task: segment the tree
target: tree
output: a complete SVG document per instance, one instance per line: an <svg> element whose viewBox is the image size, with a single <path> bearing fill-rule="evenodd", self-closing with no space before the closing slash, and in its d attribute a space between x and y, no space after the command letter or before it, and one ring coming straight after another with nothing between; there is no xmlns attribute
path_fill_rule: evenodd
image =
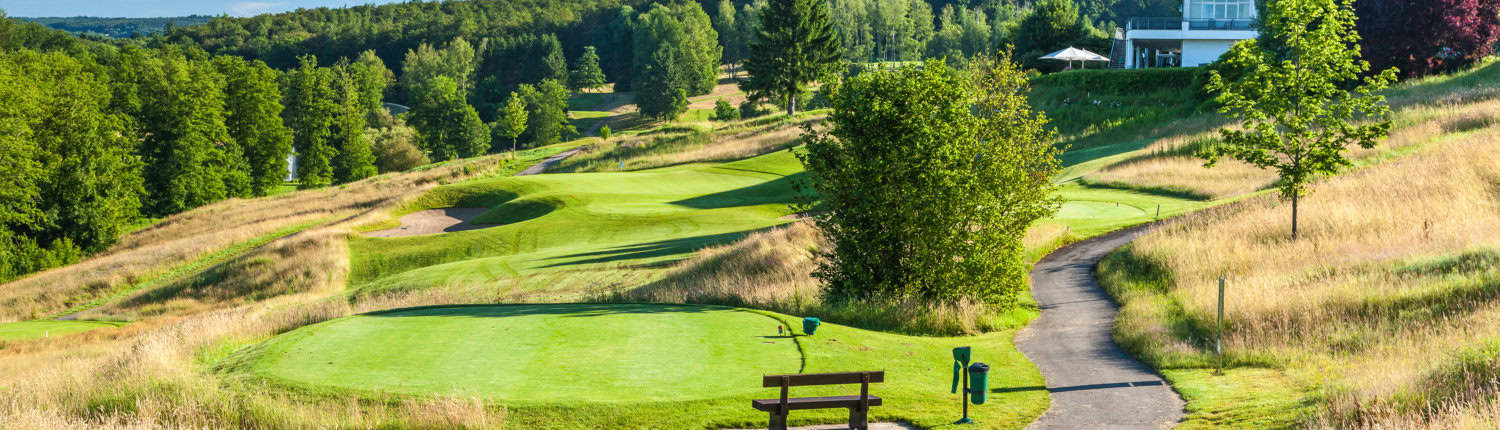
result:
<svg viewBox="0 0 1500 430"><path fill-rule="evenodd" d="M738 12L731 0L720 0L717 5L716 12L713 17L712 25L719 38L719 43L723 48L721 58L723 64L733 66L743 59L745 55L744 33L740 33L740 28L736 22Z"/></svg>
<svg viewBox="0 0 1500 430"><path fill-rule="evenodd" d="M1208 90L1220 93L1217 99L1224 113L1242 121L1243 129L1221 129L1222 144L1210 147L1201 154L1211 167L1224 155L1264 168L1275 169L1281 179L1277 185L1283 197L1292 201L1292 239L1298 236L1298 202L1315 176L1334 173L1351 164L1343 152L1352 144L1369 149L1394 126L1382 96L1375 94L1395 79L1395 70L1360 78L1369 71L1369 64L1359 58L1359 36L1354 29L1355 16L1349 0L1279 0L1268 6L1262 18L1262 31L1285 50L1277 53L1255 41L1240 42L1225 57L1226 64L1245 73L1238 81L1227 81L1216 71L1211 71Z"/></svg>
<svg viewBox="0 0 1500 430"><path fill-rule="evenodd" d="M550 79L555 80L561 83L565 86L568 85L569 72L560 42L557 38L554 37L545 39L545 51L541 62L544 79Z"/></svg>
<svg viewBox="0 0 1500 430"><path fill-rule="evenodd" d="M754 100L781 100L789 114L796 114L796 98L804 91L806 84L833 76L839 66L841 49L833 26L830 22L825 0L771 0L759 14L759 26L756 39L750 43L750 55L744 65L750 78L739 85Z"/></svg>
<svg viewBox="0 0 1500 430"><path fill-rule="evenodd" d="M417 138L415 130L404 124L401 120L397 119L390 126L377 129L366 129L365 134L366 140L370 142L372 151L375 155L376 165L380 173L404 171L430 163L430 160L417 145Z"/></svg>
<svg viewBox="0 0 1500 430"><path fill-rule="evenodd" d="M605 84L605 76L599 64L599 59L594 46L587 46L576 62L575 68L572 73L572 77L569 81L570 87L575 90L590 90L598 88Z"/></svg>
<svg viewBox="0 0 1500 430"><path fill-rule="evenodd" d="M1077 5L1070 0L1042 0L1031 13L1022 20L1014 37L1016 53L1027 67L1054 71L1060 69L1061 65L1043 63L1038 58L1054 51L1071 46L1081 46L1085 48L1096 48L1097 43L1090 40L1091 35L1086 28L1086 21L1082 16Z"/></svg>
<svg viewBox="0 0 1500 430"><path fill-rule="evenodd" d="M558 81L546 80L534 86L523 85L518 92L519 97L526 102L527 121L526 132L530 146L544 146L557 143L578 134L568 119L567 104L569 93Z"/></svg>
<svg viewBox="0 0 1500 430"><path fill-rule="evenodd" d="M1396 68L1403 77L1415 77L1457 70L1491 54L1500 31L1500 0L1440 0L1420 1L1398 0L1361 0L1354 3L1357 17L1357 30L1364 41L1365 55L1375 71Z"/></svg>
<svg viewBox="0 0 1500 430"><path fill-rule="evenodd" d="M150 197L148 209L151 214L161 216L180 212L232 196L248 196L250 192L250 172L238 144L231 138L225 125L224 79L207 62L191 59L183 52L165 51L152 58L141 74L140 90L141 110L137 119L142 127L139 152L147 164L144 170L146 188Z"/></svg>
<svg viewBox="0 0 1500 430"><path fill-rule="evenodd" d="M365 77L361 75L368 70L348 66L340 66L333 69L333 88L338 108L335 114L332 146L337 150L331 162L333 173L333 178L336 183L348 183L376 175L375 157L365 136L369 105L362 87Z"/></svg>
<svg viewBox="0 0 1500 430"><path fill-rule="evenodd" d="M603 142L607 142L611 137L612 131L608 125L605 125L600 128L599 132L599 136Z"/></svg>
<svg viewBox="0 0 1500 430"><path fill-rule="evenodd" d="M662 46L645 63L645 69L637 75L639 82L636 89L635 101L642 116L658 120L669 120L677 117L687 110L688 102L687 90L682 82L686 79L679 68L674 66L676 59L673 48Z"/></svg>
<svg viewBox="0 0 1500 430"><path fill-rule="evenodd" d="M287 159L292 149L292 134L281 118L284 109L281 101L282 93L276 82L277 72L258 60L250 61L231 56L219 56L213 60L220 74L224 74L227 115L225 122L230 136L243 148L244 156L250 170L250 186L254 195L263 196L285 180L287 173Z"/></svg>
<svg viewBox="0 0 1500 430"><path fill-rule="evenodd" d="M512 140L512 152L517 150L517 139L526 131L528 122L527 102L516 92L512 92L498 115L499 119L496 128L499 134ZM522 86L527 89L530 86Z"/></svg>
<svg viewBox="0 0 1500 430"><path fill-rule="evenodd" d="M969 300L1005 307L1013 306L1027 279L1021 239L1032 222L1053 213L1057 205L1051 178L1061 167L1044 116L1027 106L1025 74L1004 58L974 61L971 74L954 70L941 60L860 74L832 91L831 130L806 135L806 152L801 155L825 210L815 221L833 243L815 275L825 282L827 296L835 300L906 299L952 303Z"/></svg>
<svg viewBox="0 0 1500 430"><path fill-rule="evenodd" d="M421 91L421 86L431 82L438 77L447 77L455 84L459 95L467 98L471 91L476 63L476 51L467 41L460 37L453 40L440 51L425 43L414 50L407 51L403 65L403 73L401 77L401 84L411 103Z"/></svg>
<svg viewBox="0 0 1500 430"><path fill-rule="evenodd" d="M658 4L647 13L637 17L633 33L635 70L632 77L637 80L643 80L648 68L672 69L664 72L680 78L674 82L674 89L679 89L688 96L707 94L717 85L718 75L717 70L722 54L722 48L718 43L718 36L707 15L696 3L678 1L667 6ZM638 84L632 83L638 97L643 96ZM645 97L662 97L662 94L646 94ZM671 58L671 63L658 62L663 58ZM669 55L662 56L657 53L665 50Z"/></svg>
<svg viewBox="0 0 1500 430"><path fill-rule="evenodd" d="M332 85L332 77L328 69L319 68L315 57L303 56L298 69L288 72L287 79L285 121L293 132L293 146L297 156L296 171L300 188L305 189L330 185L333 180L332 160L338 150L333 146L335 121L335 114L339 108Z"/></svg>
<svg viewBox="0 0 1500 430"><path fill-rule="evenodd" d="M373 127L383 125L389 115L384 107L385 93L394 80L394 76L372 49L361 53L357 60L349 65L349 71L357 81L359 96L358 104L365 113L368 126Z"/></svg>
<svg viewBox="0 0 1500 430"><path fill-rule="evenodd" d="M409 115L412 126L417 130L421 146L433 161L440 162L460 158L467 158L485 154L489 147L489 130L479 118L477 112L466 103L453 80L445 76L439 76L423 86Z"/></svg>

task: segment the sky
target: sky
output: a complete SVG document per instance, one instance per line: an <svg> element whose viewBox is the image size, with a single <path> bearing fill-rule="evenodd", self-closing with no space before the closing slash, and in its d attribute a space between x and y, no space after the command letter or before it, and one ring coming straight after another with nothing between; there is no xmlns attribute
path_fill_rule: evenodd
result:
<svg viewBox="0 0 1500 430"><path fill-rule="evenodd" d="M199 15L210 15L251 16L264 13L283 12L300 8L339 7L369 4L391 3L401 0L0 0L0 9L13 17L61 17L82 16L115 17L153 17Z"/></svg>

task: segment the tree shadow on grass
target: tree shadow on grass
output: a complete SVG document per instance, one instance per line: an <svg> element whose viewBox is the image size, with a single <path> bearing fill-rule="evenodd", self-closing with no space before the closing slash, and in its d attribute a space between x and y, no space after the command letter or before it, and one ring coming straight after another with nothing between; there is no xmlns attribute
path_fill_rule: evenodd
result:
<svg viewBox="0 0 1500 430"><path fill-rule="evenodd" d="M765 182L749 186L671 202L672 204L697 209L714 209L753 206L768 204L790 204L798 202L797 184L806 180L807 172L800 172L795 174L784 176Z"/></svg>
<svg viewBox="0 0 1500 430"><path fill-rule="evenodd" d="M706 247L735 241L750 234L770 229L771 227L726 233L679 238L610 248L605 250L572 254L547 258L546 260L572 260L549 264L543 267L550 268L652 258L688 254Z"/></svg>
<svg viewBox="0 0 1500 430"><path fill-rule="evenodd" d="M726 308L671 304L489 304L487 305L443 305L387 310L368 313L363 315L375 317L429 317L433 316L483 318L501 318L534 315L565 315L569 317L591 317L628 314L697 313L730 309Z"/></svg>

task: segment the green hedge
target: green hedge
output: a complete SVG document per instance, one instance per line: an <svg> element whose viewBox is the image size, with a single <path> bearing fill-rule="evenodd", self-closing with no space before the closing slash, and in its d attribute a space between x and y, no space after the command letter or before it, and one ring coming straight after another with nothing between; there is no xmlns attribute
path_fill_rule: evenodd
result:
<svg viewBox="0 0 1500 430"><path fill-rule="evenodd" d="M1124 95L1159 91L1165 89L1182 89L1191 88L1195 94L1202 95L1201 87L1207 82L1208 69L1204 67L1186 67L1182 68L1118 69L1079 70L1039 76L1031 80L1032 86L1065 87L1078 91L1093 93Z"/></svg>

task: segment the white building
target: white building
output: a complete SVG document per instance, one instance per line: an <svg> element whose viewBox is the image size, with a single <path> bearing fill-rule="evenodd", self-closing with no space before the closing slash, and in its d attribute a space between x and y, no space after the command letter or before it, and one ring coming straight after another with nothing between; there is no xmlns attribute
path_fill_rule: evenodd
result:
<svg viewBox="0 0 1500 430"><path fill-rule="evenodd" d="M1125 27L1117 32L1111 66L1127 68L1197 66L1214 62L1236 42L1257 37L1258 33L1253 27L1257 14L1254 0L1183 0L1183 17L1156 18L1144 17L1130 19Z"/></svg>

